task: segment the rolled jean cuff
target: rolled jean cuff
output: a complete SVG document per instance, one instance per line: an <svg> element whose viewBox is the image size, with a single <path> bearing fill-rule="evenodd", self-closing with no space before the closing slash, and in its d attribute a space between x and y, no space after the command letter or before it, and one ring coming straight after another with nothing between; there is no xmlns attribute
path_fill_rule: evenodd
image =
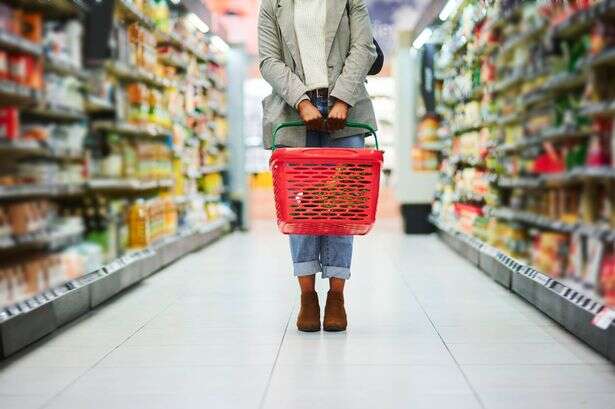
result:
<svg viewBox="0 0 615 409"><path fill-rule="evenodd" d="M298 277L301 276L315 275L317 273L321 270L319 261L309 261L303 262L293 263L294 276Z"/></svg>
<svg viewBox="0 0 615 409"><path fill-rule="evenodd" d="M351 274L350 269L346 267L327 266L323 266L322 273L322 278L337 278L346 280L350 278Z"/></svg>

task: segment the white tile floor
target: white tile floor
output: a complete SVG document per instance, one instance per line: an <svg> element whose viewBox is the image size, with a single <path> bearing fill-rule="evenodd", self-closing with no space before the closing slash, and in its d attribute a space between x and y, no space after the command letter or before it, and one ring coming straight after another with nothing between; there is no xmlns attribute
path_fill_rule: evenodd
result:
<svg viewBox="0 0 615 409"><path fill-rule="evenodd" d="M407 237L386 221L370 236L357 239L353 277L348 284L347 298L350 326L346 333L298 333L295 327L298 293L295 281L291 278L287 242L270 224L258 224L247 234L238 233L182 260L0 366L0 409L176 408L317 408L474 409L479 408L542 409L615 408L615 367L539 313L451 252L434 237ZM322 300L326 289L325 282L319 281Z"/></svg>

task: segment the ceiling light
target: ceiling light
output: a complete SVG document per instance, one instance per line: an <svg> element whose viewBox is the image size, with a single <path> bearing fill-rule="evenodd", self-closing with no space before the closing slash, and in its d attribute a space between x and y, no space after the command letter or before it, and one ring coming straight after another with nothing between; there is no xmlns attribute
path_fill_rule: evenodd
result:
<svg viewBox="0 0 615 409"><path fill-rule="evenodd" d="M458 8L462 0L448 0L448 1L444 7L441 11L439 15L439 19L443 21L447 20L450 16L454 14Z"/></svg>
<svg viewBox="0 0 615 409"><path fill-rule="evenodd" d="M226 52L230 49L229 48L228 44L221 38L219 36L215 35L216 36L212 36L210 40L212 45L213 46L217 49L222 52Z"/></svg>
<svg viewBox="0 0 615 409"><path fill-rule="evenodd" d="M190 12L187 16L188 21L197 29L203 33L207 33L209 30L209 26L195 14Z"/></svg>
<svg viewBox="0 0 615 409"><path fill-rule="evenodd" d="M427 27L418 35L412 44L414 48L419 49L429 40L432 34L432 29L428 27Z"/></svg>

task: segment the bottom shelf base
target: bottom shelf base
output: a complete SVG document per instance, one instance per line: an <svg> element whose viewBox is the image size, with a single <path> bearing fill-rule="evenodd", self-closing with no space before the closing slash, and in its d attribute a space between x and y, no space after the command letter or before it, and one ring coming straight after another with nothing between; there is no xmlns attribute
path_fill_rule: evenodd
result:
<svg viewBox="0 0 615 409"><path fill-rule="evenodd" d="M615 363L615 326L612 322L605 330L593 324L595 316L609 307L604 306L602 302L566 285L565 283L549 277L511 258L485 243L432 219L432 223L437 227L439 236L446 244L497 282L524 299L611 361Z"/></svg>
<svg viewBox="0 0 615 409"><path fill-rule="evenodd" d="M150 248L130 253L118 259L98 270L59 286L22 303L18 307L10 308L11 312L0 316L0 356L7 357L38 340L63 325L75 319L180 258L213 242L230 230L230 220L223 219L160 241Z"/></svg>

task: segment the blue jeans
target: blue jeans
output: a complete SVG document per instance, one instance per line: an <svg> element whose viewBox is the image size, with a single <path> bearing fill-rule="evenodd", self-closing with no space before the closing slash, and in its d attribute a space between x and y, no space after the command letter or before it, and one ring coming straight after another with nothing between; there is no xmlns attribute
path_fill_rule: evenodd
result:
<svg viewBox="0 0 615 409"><path fill-rule="evenodd" d="M349 279L353 247L353 236L325 236L303 235L290 235L290 243L293 266L295 276L307 276L322 272L322 278L332 278ZM359 148L364 146L364 134L355 135L337 139L332 139L328 133L308 130L306 137L306 147L352 147ZM322 114L326 117L328 113L328 98L318 98L312 101Z"/></svg>

